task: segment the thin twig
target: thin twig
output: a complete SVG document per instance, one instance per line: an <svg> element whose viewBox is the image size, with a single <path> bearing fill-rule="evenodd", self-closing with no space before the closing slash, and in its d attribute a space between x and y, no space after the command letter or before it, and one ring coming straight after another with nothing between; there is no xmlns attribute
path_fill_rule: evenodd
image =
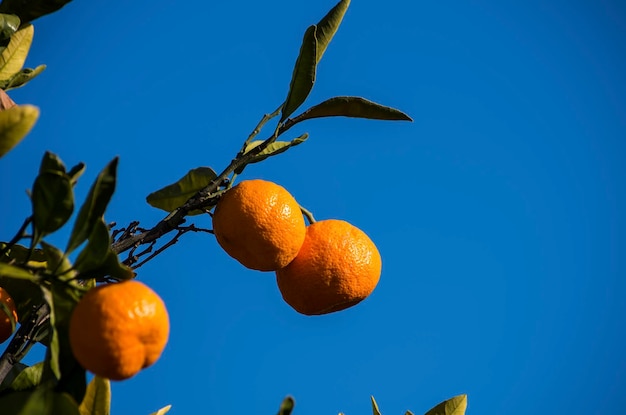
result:
<svg viewBox="0 0 626 415"><path fill-rule="evenodd" d="M17 232L14 236L0 252L0 256L2 256L17 243L21 239L25 236L25 232L28 225L29 225L33 218L34 217L30 216L25 219L25 220Z"/></svg>

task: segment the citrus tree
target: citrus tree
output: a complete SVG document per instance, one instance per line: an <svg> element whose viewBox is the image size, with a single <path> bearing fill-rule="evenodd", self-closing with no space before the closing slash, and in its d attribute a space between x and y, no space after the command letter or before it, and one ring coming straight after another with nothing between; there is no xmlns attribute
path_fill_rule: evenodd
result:
<svg viewBox="0 0 626 415"><path fill-rule="evenodd" d="M249 269L274 273L283 299L300 314L317 315L338 312L359 303L373 292L381 275L381 257L372 239L362 230L343 220L316 220L282 185L261 180L238 180L248 165L266 160L305 142L309 134L282 139L293 126L313 118L342 116L382 120L411 121L409 116L398 110L355 96L336 96L300 111L315 82L317 66L338 28L351 1L342 0L317 23L306 29L285 100L273 111L265 115L242 144L230 163L219 173L208 167L191 168L185 176L147 196L147 203L165 212L163 219L148 229L140 228L138 220L119 228L103 219L117 184L117 158L110 161L100 172L83 201L75 202L74 189L86 166L82 163L68 168L56 154L45 152L29 194L33 207L14 234L0 239L0 342L9 341L0 359L0 413L7 414L109 414L110 380L122 381L157 362L169 338L169 321L166 306L154 290L137 280L138 270L189 232L209 232L229 255ZM0 3L0 158L26 137L39 116L39 109L31 105L16 105L5 91L25 85L45 69L44 64L32 69L23 67L34 34L32 20L61 8L70 0L5 0ZM461 395L436 405L427 414L464 415L467 397ZM36 342L46 346L45 360L30 367L20 362ZM66 225L72 228L65 246L57 247L48 242L50 236ZM193 225L193 215L212 215L213 229L203 229ZM295 401L289 396L280 405L279 414L290 414ZM256 138L271 120L275 124L262 139ZM372 397L373 414L381 414ZM87 371L95 375L87 384ZM169 405L155 414L165 414Z"/></svg>

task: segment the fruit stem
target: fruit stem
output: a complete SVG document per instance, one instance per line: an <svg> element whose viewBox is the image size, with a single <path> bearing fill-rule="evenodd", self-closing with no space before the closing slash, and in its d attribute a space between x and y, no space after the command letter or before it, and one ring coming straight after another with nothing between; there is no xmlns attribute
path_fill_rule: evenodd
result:
<svg viewBox="0 0 626 415"><path fill-rule="evenodd" d="M316 221L314 218L312 213L308 210L300 205L300 207L301 211L306 218L310 225L316 222Z"/></svg>

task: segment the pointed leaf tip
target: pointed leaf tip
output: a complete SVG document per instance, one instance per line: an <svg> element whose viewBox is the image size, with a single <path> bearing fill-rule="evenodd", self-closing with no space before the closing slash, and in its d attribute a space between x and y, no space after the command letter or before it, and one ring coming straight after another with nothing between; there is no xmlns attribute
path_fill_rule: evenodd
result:
<svg viewBox="0 0 626 415"><path fill-rule="evenodd" d="M464 415L467 407L467 395L461 394L440 403L434 407L429 410L425 415Z"/></svg>
<svg viewBox="0 0 626 415"><path fill-rule="evenodd" d="M174 183L166 186L148 195L146 199L147 203L156 208L171 212L180 207L198 192L210 184L217 176L216 172L212 169L208 167L199 167L189 171L184 176ZM193 215L204 213L198 210L189 213Z"/></svg>
<svg viewBox="0 0 626 415"><path fill-rule="evenodd" d="M317 31L316 36L318 44L316 61L319 62L341 23L350 3L350 0L340 0L324 17L317 25Z"/></svg>
<svg viewBox="0 0 626 415"><path fill-rule="evenodd" d="M316 76L317 51L316 26L312 25L306 30L298 57L293 71L288 94L282 109L281 122L285 120L305 101L313 87Z"/></svg>
<svg viewBox="0 0 626 415"><path fill-rule="evenodd" d="M372 395L370 398L371 398L372 407L373 415L381 415L379 408L375 399Z"/></svg>

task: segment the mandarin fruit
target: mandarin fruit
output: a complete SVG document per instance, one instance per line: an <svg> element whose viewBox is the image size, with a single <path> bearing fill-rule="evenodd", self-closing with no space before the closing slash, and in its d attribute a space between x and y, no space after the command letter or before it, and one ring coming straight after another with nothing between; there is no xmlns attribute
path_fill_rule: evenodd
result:
<svg viewBox="0 0 626 415"><path fill-rule="evenodd" d="M69 333L70 346L77 361L86 369L99 376L114 380L122 380L133 376L141 370L153 364L160 356L167 342L169 334L169 317L163 301L156 293L144 284L134 280L102 285L88 291L75 307L70 318Z"/></svg>
<svg viewBox="0 0 626 415"><path fill-rule="evenodd" d="M17 323L18 319L17 311L16 306L12 298L9 294L4 288L0 287L0 303L4 304L11 314L11 316L5 313L5 308L0 308L0 344L6 340L12 335L14 327L11 320L12 315L13 321Z"/></svg>
<svg viewBox="0 0 626 415"><path fill-rule="evenodd" d="M218 202L213 217L213 229L218 243L229 255L248 268L261 271L274 271L287 265L295 258L305 238L306 226L299 205L292 195L280 185L262 180L247 180L240 183L225 193Z"/></svg>
<svg viewBox="0 0 626 415"><path fill-rule="evenodd" d="M371 294L379 280L382 267L381 257L375 245L364 232L347 222L339 220L323 220L308 226L305 240L296 258L284 268L276 271L278 287L285 301L298 312L308 315L318 315L342 310L357 304Z"/></svg>

